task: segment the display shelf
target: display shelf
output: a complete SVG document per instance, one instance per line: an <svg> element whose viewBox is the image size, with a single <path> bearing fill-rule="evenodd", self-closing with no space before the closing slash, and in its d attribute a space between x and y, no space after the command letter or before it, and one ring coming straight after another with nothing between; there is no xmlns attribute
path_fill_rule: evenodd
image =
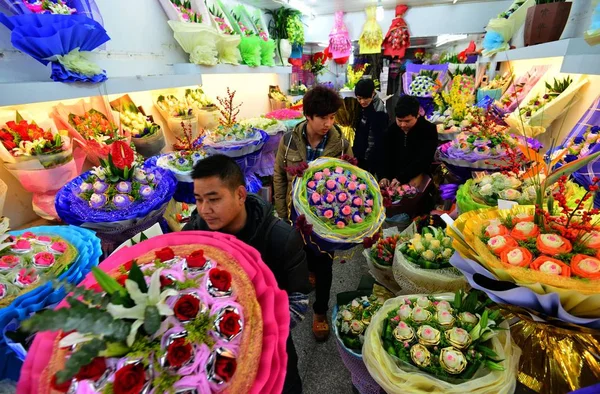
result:
<svg viewBox="0 0 600 394"><path fill-rule="evenodd" d="M213 74L250 74L254 73L269 74L291 74L292 67L268 67L264 66L250 67L243 65L238 66L223 64L210 67L184 63L173 65L173 74L142 76L113 77L100 84L72 83L72 84L49 81L31 82L0 83L0 107L32 103L81 98L100 95L120 94L135 92L197 85L202 84L202 75Z"/></svg>
<svg viewBox="0 0 600 394"><path fill-rule="evenodd" d="M494 63L511 61L528 60L547 58L562 57L562 62L560 72L565 73L589 74L600 75L600 67L597 66L600 62L600 46L591 46L582 38L573 38L546 43L528 47L519 48L499 53L491 57L484 57L479 59L479 63Z"/></svg>

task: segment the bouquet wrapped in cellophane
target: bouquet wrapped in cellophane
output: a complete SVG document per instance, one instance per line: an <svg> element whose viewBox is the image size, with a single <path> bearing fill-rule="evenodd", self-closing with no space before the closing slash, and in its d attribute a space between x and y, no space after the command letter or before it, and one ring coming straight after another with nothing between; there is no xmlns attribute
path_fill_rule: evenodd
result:
<svg viewBox="0 0 600 394"><path fill-rule="evenodd" d="M485 98L486 96L491 98L494 100L500 100L504 94L511 84L513 78L513 74L509 71L502 75L498 74L495 77L487 86L479 88L477 91L477 102L479 102Z"/></svg>
<svg viewBox="0 0 600 394"><path fill-rule="evenodd" d="M36 121L31 114L3 110L0 114L0 158L4 163L5 168L17 178L26 191L33 193L32 203L34 211L37 215L48 220L57 220L58 216L54 206L55 195L63 185L78 175L84 160L84 155L78 149L74 154L71 139L64 133L60 133L50 120Z"/></svg>
<svg viewBox="0 0 600 394"><path fill-rule="evenodd" d="M439 394L478 393L499 393L508 394L514 392L516 385L517 366L521 351L513 344L507 323L499 312L488 308L489 300L479 301L478 292L472 292L467 295L461 291L456 293L426 294L407 295L387 300L372 319L365 335L365 342L362 350L365 363L371 375L386 392L391 394L418 393L426 392Z"/></svg>
<svg viewBox="0 0 600 394"><path fill-rule="evenodd" d="M23 393L51 393L57 386L69 387L79 393L128 392L168 392L172 390L208 393L278 393L282 390L287 360L285 347L289 325L287 294L278 288L274 277L257 252L232 236L217 233L187 232L159 236L119 251L104 261L58 309L35 315L25 326L31 330L46 331L37 335L32 348L37 350L36 357L28 357L19 382L19 391Z"/></svg>
<svg viewBox="0 0 600 394"><path fill-rule="evenodd" d="M199 2L187 0L182 1L178 0L159 0L163 9L167 15L169 19L168 23L174 33L174 38L189 56L190 63L212 66L217 64L218 60L217 41L218 43L218 34L216 30L212 25L207 7L203 2Z"/></svg>
<svg viewBox="0 0 600 394"><path fill-rule="evenodd" d="M363 242L364 249L363 254L367 262L369 272L377 281L395 294L398 294L401 288L394 278L392 268L397 243L405 241L408 237L405 232L400 234L397 227L384 229L382 233L376 233L373 237L365 239Z"/></svg>
<svg viewBox="0 0 600 394"><path fill-rule="evenodd" d="M556 77L551 80L548 78L541 84L536 85L529 93L512 114L505 118L505 122L511 127L511 130L527 137L534 137L545 132L547 128L579 99L578 92L589 80L581 75L572 76L567 75L563 77Z"/></svg>
<svg viewBox="0 0 600 394"><path fill-rule="evenodd" d="M27 341L19 341L20 336L5 335L18 330L21 322L30 315L54 304L64 298L67 290L62 286L54 288L50 282L56 279L74 285L78 284L93 266L97 265L101 253L100 242L91 231L71 226L48 226L34 227L24 230L5 233L8 229L8 219L3 217L0 223L0 296L0 329L5 334L0 341L0 351L3 356L0 362L0 375L4 378L16 379L18 374L14 375L15 370L11 365L20 365L29 351Z"/></svg>
<svg viewBox="0 0 600 394"><path fill-rule="evenodd" d="M486 33L483 42L483 56L492 56L497 53L510 49L509 41L525 22L528 8L536 4L536 0L516 0L507 11L500 14L495 18L491 19L485 29Z"/></svg>
<svg viewBox="0 0 600 394"><path fill-rule="evenodd" d="M122 127L124 132L130 134L137 152L144 157L149 157L158 154L166 145L164 134L160 126L156 123L151 115L147 116L142 107L137 107L129 95L125 95L110 103L113 110L118 111Z"/></svg>
<svg viewBox="0 0 600 394"><path fill-rule="evenodd" d="M209 11L210 17L213 25L219 34L219 37L217 42L218 58L220 63L224 63L238 65L242 59L240 51L238 47L240 45L242 37L234 30L228 20L224 11L216 0L209 0L204 2ZM200 3L202 0L191 0L195 3Z"/></svg>
<svg viewBox="0 0 600 394"><path fill-rule="evenodd" d="M45 66L51 63L51 78L58 82L85 82L98 83L107 80L106 71L90 60L89 53L93 50L101 46L110 39L102 25L102 20L97 6L94 0L57 0L17 1L1 0L0 8L6 11L10 17L0 12L0 22L11 31L11 42L14 47L24 53L29 55Z"/></svg>
<svg viewBox="0 0 600 394"><path fill-rule="evenodd" d="M348 249L378 232L385 218L382 196L377 183L372 175L342 159L330 158L319 158L304 166L305 171L294 179L292 190L291 217L295 217L296 225L300 229L308 245L319 250L330 251L338 249Z"/></svg>
<svg viewBox="0 0 600 394"><path fill-rule="evenodd" d="M511 113L523 102L525 98L534 87L545 74L551 66L533 66L528 72L513 80L507 90L503 94L501 99L499 99L497 105L500 110L505 113Z"/></svg>
<svg viewBox="0 0 600 394"><path fill-rule="evenodd" d="M55 106L50 115L57 127L57 128L67 130L72 139L82 146L87 155L87 159L94 165L99 165L101 159L106 159L112 143L119 140L130 141L130 135L121 128L119 113L111 109L110 105L104 97L100 96L94 96L89 101L81 100L72 105L65 105L61 103Z"/></svg>
<svg viewBox="0 0 600 394"><path fill-rule="evenodd" d="M198 120L198 127L201 129L211 129L215 127L219 124L219 112L217 107L213 101L203 90L201 86L199 86L195 89L185 89L185 100L189 106L197 116Z"/></svg>
<svg viewBox="0 0 600 394"><path fill-rule="evenodd" d="M153 94L153 100L156 108L167 124L167 126L173 135L177 138L184 138L190 132L193 139L200 137L203 132L199 127L198 118L194 112L194 107L185 99L181 99L171 92L164 92L164 94Z"/></svg>

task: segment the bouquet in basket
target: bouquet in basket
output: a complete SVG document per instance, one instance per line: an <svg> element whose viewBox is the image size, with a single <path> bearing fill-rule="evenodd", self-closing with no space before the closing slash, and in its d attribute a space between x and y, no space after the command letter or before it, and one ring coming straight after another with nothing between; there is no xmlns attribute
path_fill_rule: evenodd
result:
<svg viewBox="0 0 600 394"><path fill-rule="evenodd" d="M297 224L309 235L313 234L323 242L320 246L327 249L332 248L347 248L357 243L362 243L364 238L371 237L378 231L384 219L383 202L379 188L372 175L340 159L326 158L320 158L310 163L305 172L294 180L292 194L294 214L298 219Z"/></svg>
<svg viewBox="0 0 600 394"><path fill-rule="evenodd" d="M19 391L26 393L48 393L58 389L89 393L124 392L138 393L146 391L160 393L175 391L250 393L276 393L282 390L286 362L285 341L289 327L287 295L279 289L272 274L255 251L230 236L198 232L191 232L156 237L116 252L88 277L58 309L46 311L33 316L24 326L31 331L49 331L37 335L33 347L46 350L35 357L28 357L19 385Z"/></svg>
<svg viewBox="0 0 600 394"><path fill-rule="evenodd" d="M404 199L408 199L413 198L419 193L418 189L413 186L407 184L403 184L405 185L389 186L382 190L381 192L384 199L384 206L389 207L393 205L398 204ZM392 183L395 181L397 180L393 180Z"/></svg>
<svg viewBox="0 0 600 394"><path fill-rule="evenodd" d="M363 358L370 373L387 393L418 393L428 389L433 392L458 393L468 390L473 393L502 392L513 392L516 382L516 373L520 350L513 346L507 324L499 311L487 308L491 301L480 301L478 292L464 293L460 291L454 294L418 295L403 296L388 300L372 319L366 334L363 349Z"/></svg>
<svg viewBox="0 0 600 394"><path fill-rule="evenodd" d="M380 309L385 300L377 295L373 294L369 296L364 296L354 299L350 303L339 307L335 320L336 332L339 338L347 349L360 354L362 350L365 332L371 321L372 316Z"/></svg>
<svg viewBox="0 0 600 394"><path fill-rule="evenodd" d="M53 221L58 218L54 206L54 198L59 188L78 174L78 166L83 165L81 156L74 160L73 151L70 138L63 133L58 132L53 123L47 120L38 123L29 115L25 115L25 119L20 113L11 113L7 112L0 115L0 158L4 163L5 168L17 178L25 190L33 193L33 208L37 215Z"/></svg>
<svg viewBox="0 0 600 394"><path fill-rule="evenodd" d="M421 291L426 292L455 291L466 287L466 282L460 273L450 266L449 260L454 252L451 238L447 236L444 229L432 226L424 226L419 233L415 224L405 230L404 234L413 237L405 242L397 244L393 262L393 272L395 280L402 288L404 293Z"/></svg>

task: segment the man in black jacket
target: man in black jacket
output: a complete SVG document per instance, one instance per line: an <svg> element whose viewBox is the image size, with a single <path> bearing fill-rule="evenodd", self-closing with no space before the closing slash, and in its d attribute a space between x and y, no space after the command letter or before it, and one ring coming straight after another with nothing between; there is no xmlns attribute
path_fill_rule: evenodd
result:
<svg viewBox="0 0 600 394"><path fill-rule="evenodd" d="M375 90L375 86L373 80L369 79L362 79L355 85L355 95L360 105L356 123L356 130L353 148L353 152L358 161L359 167L373 174L383 177L384 169L384 134L388 124L388 118L384 102L380 99Z"/></svg>
<svg viewBox="0 0 600 394"><path fill-rule="evenodd" d="M286 223L274 216L272 205L255 195L247 194L243 173L234 160L222 155L216 155L197 162L192 173L197 209L190 221L183 230L194 230L217 231L235 235L239 239L258 250L263 260L273 273L280 288L286 291L290 300L291 326L303 319L308 306L308 294L311 288L308 279L308 271L303 242L299 233ZM287 342L288 364L283 394L302 393L302 385L297 366L298 359L290 332Z"/></svg>
<svg viewBox="0 0 600 394"><path fill-rule="evenodd" d="M380 186L387 186L391 184L410 184L415 186L419 185L423 175L428 174L437 148L437 131L435 126L419 114L420 104L416 98L409 96L401 96L395 108L396 122L390 125L384 137L385 167L383 178L380 182Z"/></svg>

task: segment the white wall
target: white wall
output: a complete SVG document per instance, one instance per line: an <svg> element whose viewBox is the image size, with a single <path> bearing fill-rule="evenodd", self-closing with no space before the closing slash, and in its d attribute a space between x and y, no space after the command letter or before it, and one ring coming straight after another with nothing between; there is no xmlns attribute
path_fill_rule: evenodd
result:
<svg viewBox="0 0 600 394"><path fill-rule="evenodd" d="M410 7L404 18L408 25L411 36L418 37L436 36L442 34L454 34L483 32L489 20L507 9L513 3L509 1L497 1L481 3L474 3L420 7ZM307 42L327 42L334 22L333 15L321 15L313 19L305 18L304 23L309 26L305 29L305 37ZM351 40L358 40L366 20L365 12L351 12L344 15L344 20L349 32ZM383 20L378 22L385 34L389 28L395 15L395 9L385 9Z"/></svg>

